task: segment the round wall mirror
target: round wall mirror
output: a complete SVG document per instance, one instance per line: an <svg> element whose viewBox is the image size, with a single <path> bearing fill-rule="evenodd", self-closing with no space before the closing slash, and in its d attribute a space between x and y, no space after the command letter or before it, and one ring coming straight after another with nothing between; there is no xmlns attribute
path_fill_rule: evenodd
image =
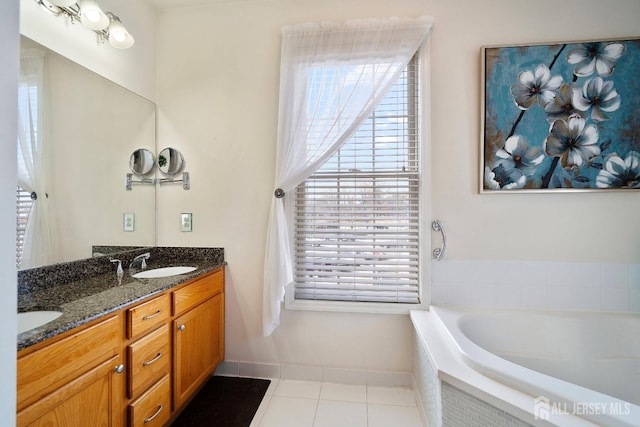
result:
<svg viewBox="0 0 640 427"><path fill-rule="evenodd" d="M182 155L178 150L169 147L164 149L159 153L158 160L158 168L163 174L172 176L177 174L181 172L184 164L184 161Z"/></svg>
<svg viewBox="0 0 640 427"><path fill-rule="evenodd" d="M130 161L130 168L132 172L138 176L145 176L152 172L155 164L154 155L150 150L146 149L137 149L131 154Z"/></svg>

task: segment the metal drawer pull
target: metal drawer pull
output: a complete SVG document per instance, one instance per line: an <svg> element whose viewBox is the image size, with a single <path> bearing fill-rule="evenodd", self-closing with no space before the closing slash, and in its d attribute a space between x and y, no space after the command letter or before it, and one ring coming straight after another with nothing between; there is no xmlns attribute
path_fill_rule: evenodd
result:
<svg viewBox="0 0 640 427"><path fill-rule="evenodd" d="M148 320L153 318L157 316L161 313L161 310L158 310L156 313L149 315L143 317L142 320Z"/></svg>
<svg viewBox="0 0 640 427"><path fill-rule="evenodd" d="M156 362L162 355L162 354L160 351L154 358L148 361L143 362L142 366L145 367L150 365Z"/></svg>
<svg viewBox="0 0 640 427"><path fill-rule="evenodd" d="M148 423L152 421L163 409L163 405L161 404L160 404L157 410L151 417L144 419L144 423Z"/></svg>
<svg viewBox="0 0 640 427"><path fill-rule="evenodd" d="M179 326L178 325L178 330L180 331L184 331L185 329L185 325L183 324Z"/></svg>
<svg viewBox="0 0 640 427"><path fill-rule="evenodd" d="M122 374L120 373L124 372L124 366L125 365L121 364L114 367L113 372L117 373L118 374Z"/></svg>

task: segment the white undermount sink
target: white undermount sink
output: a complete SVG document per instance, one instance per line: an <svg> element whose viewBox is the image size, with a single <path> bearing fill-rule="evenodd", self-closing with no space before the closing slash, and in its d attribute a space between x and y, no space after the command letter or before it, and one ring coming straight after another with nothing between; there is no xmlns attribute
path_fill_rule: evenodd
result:
<svg viewBox="0 0 640 427"><path fill-rule="evenodd" d="M17 333L20 334L24 332L35 328L41 326L54 320L61 316L63 313L59 311L54 311L36 310L38 311L33 311L18 313L18 329Z"/></svg>
<svg viewBox="0 0 640 427"><path fill-rule="evenodd" d="M191 272L197 269L197 267L189 266L174 266L170 267L164 267L141 271L132 275L133 278L143 279L168 277L187 273Z"/></svg>

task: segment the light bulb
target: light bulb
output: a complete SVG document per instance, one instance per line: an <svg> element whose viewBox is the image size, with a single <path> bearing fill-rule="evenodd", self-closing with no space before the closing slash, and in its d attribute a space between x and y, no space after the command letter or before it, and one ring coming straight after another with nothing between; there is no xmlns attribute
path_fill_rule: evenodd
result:
<svg viewBox="0 0 640 427"><path fill-rule="evenodd" d="M127 37L127 33L123 31L110 31L109 34L114 40L120 43L122 43Z"/></svg>
<svg viewBox="0 0 640 427"><path fill-rule="evenodd" d="M103 30L109 26L109 19L94 0L80 0L78 3L80 14L81 23L87 28L93 30Z"/></svg>
<svg viewBox="0 0 640 427"><path fill-rule="evenodd" d="M122 24L118 17L110 13L109 17L111 21L108 29L109 37L109 42L112 47L121 49L125 49L130 47L135 43L133 38Z"/></svg>
<svg viewBox="0 0 640 427"><path fill-rule="evenodd" d="M101 18L101 14L97 11L93 10L89 10L85 12L85 16L88 21L93 22L99 22Z"/></svg>
<svg viewBox="0 0 640 427"><path fill-rule="evenodd" d="M126 39L126 33L120 32L116 32L111 34L115 41L119 42L120 43L124 42Z"/></svg>

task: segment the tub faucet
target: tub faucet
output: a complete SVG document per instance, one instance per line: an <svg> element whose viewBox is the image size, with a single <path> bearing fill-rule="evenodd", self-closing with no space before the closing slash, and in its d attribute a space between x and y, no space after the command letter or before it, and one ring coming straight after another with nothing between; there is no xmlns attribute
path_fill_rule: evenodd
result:
<svg viewBox="0 0 640 427"><path fill-rule="evenodd" d="M150 258L151 254L148 252L137 256L133 259L129 265L129 269L132 269L137 260L138 261L141 260L141 269L145 269L147 267L146 262L146 260Z"/></svg>

